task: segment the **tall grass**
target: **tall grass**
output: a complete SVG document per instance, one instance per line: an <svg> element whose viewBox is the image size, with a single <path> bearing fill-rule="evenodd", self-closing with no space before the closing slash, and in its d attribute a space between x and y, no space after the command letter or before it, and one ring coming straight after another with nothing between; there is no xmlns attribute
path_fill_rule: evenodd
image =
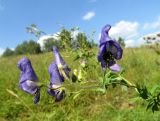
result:
<svg viewBox="0 0 160 121"><path fill-rule="evenodd" d="M145 103L140 99L134 99L137 95L135 91L131 89L127 91L122 90L120 87L113 88L111 86L105 94L104 94L88 89L84 91L74 100L72 95L66 97L63 101L59 103L55 103L53 97L49 96L46 89L44 87L41 91L41 102L37 105L33 105L33 96L26 93L19 89L18 85L20 72L17 68L17 63L20 58L24 57L28 57L31 61L37 75L40 81L49 84L49 80L48 67L50 63L54 60L52 53L49 53L42 54L36 55L27 55L19 56L4 58L0 58L0 120L5 121L34 121L38 120L43 121L103 121L158 121L160 117L159 112L157 112L154 114L150 111L145 111ZM138 83L147 85L150 89L154 85L160 84L160 67L156 64L156 60L159 58L156 53L152 50L144 47L131 49L133 48L124 49L123 59L118 62L124 69L124 77L134 83ZM103 74L99 64L95 67L89 68L87 76L88 80L98 80ZM78 68L78 61L74 61L75 52L66 51L68 52L61 52L65 60L72 69ZM7 92L7 89L13 91L21 100L21 101L11 94ZM95 63L96 57L92 57L89 61L91 65ZM98 49L94 47L93 51L97 54L98 53ZM29 110L24 104L25 103L32 111Z"/></svg>

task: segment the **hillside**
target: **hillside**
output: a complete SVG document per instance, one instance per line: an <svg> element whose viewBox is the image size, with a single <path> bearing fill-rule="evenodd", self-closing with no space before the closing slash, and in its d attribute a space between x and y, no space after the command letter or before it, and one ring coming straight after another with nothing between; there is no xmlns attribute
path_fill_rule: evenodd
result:
<svg viewBox="0 0 160 121"><path fill-rule="evenodd" d="M55 103L52 97L47 94L47 91L44 87L41 91L41 99L39 105L34 105L32 101L33 97L19 89L18 85L20 72L17 68L17 63L20 58L24 57L28 57L31 61L37 75L40 81L49 84L49 80L48 67L50 63L54 60L53 54L50 52L46 53L37 55L28 55L16 56L5 58L0 58L0 90L0 121L38 121L36 120L45 121L108 121L158 121L160 117L160 112L156 112L153 114L150 110L146 111L146 103L140 99L134 99L137 97L137 93L133 89L123 90L119 87L114 88L110 87L106 93L104 94L88 89L84 90L75 100L72 96L68 96L61 102ZM124 50L123 58L118 62L124 70L124 77L134 83L144 84L151 89L153 85L160 85L160 65L156 62L160 57L151 49L142 47L140 48L129 48ZM100 76L102 78L102 71L99 63L96 68L92 67L88 70L87 77L88 80L94 80L98 81ZM75 52L67 51L61 53L71 69L75 69L78 65L78 61L74 61ZM18 95L18 99L14 96L7 92L7 88ZM91 65L96 61L96 56L89 60ZM91 50L97 55L99 49L95 48Z"/></svg>

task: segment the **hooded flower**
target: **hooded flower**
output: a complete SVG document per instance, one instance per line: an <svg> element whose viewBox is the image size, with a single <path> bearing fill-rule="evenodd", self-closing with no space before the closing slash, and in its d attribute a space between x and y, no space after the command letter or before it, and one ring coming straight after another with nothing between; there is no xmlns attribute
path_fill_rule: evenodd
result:
<svg viewBox="0 0 160 121"><path fill-rule="evenodd" d="M118 42L117 42L111 38L109 37L108 33L111 27L110 25L107 25L103 27L101 33L100 43L99 48L98 61L101 62L102 69L105 70L106 68L107 67L114 72L119 72L120 70L120 66L116 63L116 59L117 60L121 59L123 51L121 47Z"/></svg>
<svg viewBox="0 0 160 121"><path fill-rule="evenodd" d="M30 94L35 94L34 102L35 104L39 102L40 98L40 89L37 85L38 79L32 67L30 60L27 58L23 58L19 60L18 65L17 65L21 72L20 78L19 81L19 87L26 92Z"/></svg>
<svg viewBox="0 0 160 121"><path fill-rule="evenodd" d="M55 61L51 63L48 70L50 75L50 83L49 87L48 92L51 96L56 96L56 100L54 101L59 101L63 99L64 93L65 93L64 90L61 90L61 87L64 80L64 78L59 72L56 62Z"/></svg>
<svg viewBox="0 0 160 121"><path fill-rule="evenodd" d="M56 63L60 72L61 76L62 74L65 79L71 78L70 77L69 75L70 69L67 64L66 64L64 60L60 54L57 47L55 46L53 46L53 52L55 57Z"/></svg>

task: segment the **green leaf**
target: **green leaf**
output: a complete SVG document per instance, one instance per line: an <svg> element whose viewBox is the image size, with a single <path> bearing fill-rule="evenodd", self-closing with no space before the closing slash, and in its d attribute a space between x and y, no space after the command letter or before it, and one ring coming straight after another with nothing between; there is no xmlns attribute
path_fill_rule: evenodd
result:
<svg viewBox="0 0 160 121"><path fill-rule="evenodd" d="M146 110L147 110L152 107L153 107L154 103L154 101L153 101L149 102L149 104L147 106Z"/></svg>
<svg viewBox="0 0 160 121"><path fill-rule="evenodd" d="M99 77L99 80L102 84L103 82L103 78L101 77Z"/></svg>
<svg viewBox="0 0 160 121"><path fill-rule="evenodd" d="M154 94L159 93L160 91L160 86L158 85L157 85L153 86L153 88L151 89L151 93Z"/></svg>
<svg viewBox="0 0 160 121"><path fill-rule="evenodd" d="M147 90L146 86L142 85L144 86L141 86L137 84L136 88L137 86L137 90L138 92L140 97L144 99L148 99L152 96L150 92Z"/></svg>
<svg viewBox="0 0 160 121"><path fill-rule="evenodd" d="M157 103L154 103L153 107L152 105L152 111L154 114L154 111L159 111L159 109Z"/></svg>
<svg viewBox="0 0 160 121"><path fill-rule="evenodd" d="M105 93L106 89L104 88L97 88L96 91L100 92Z"/></svg>
<svg viewBox="0 0 160 121"><path fill-rule="evenodd" d="M121 86L122 91L128 91L128 88L126 86L122 85Z"/></svg>
<svg viewBox="0 0 160 121"><path fill-rule="evenodd" d="M78 93L74 95L73 100L75 100L81 93L79 91Z"/></svg>
<svg viewBox="0 0 160 121"><path fill-rule="evenodd" d="M128 100L129 101L133 103L137 103L135 102L143 100L139 97L135 97Z"/></svg>

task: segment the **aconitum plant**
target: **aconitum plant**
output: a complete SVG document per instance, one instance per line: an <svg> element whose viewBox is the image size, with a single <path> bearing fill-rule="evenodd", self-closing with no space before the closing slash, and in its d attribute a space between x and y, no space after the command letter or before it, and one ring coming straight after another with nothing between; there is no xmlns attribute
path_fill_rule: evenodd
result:
<svg viewBox="0 0 160 121"><path fill-rule="evenodd" d="M60 54L57 47L55 46L53 46L53 51L56 63L61 74L61 76L62 74L64 78L68 79L71 77L69 75L70 69L67 64L66 64L64 60Z"/></svg>
<svg viewBox="0 0 160 121"><path fill-rule="evenodd" d="M147 109L152 109L153 112L159 110L160 102L160 92L157 91L160 87L151 92L148 90L146 86L137 84L133 84L122 76L122 72L121 67L116 62L122 58L123 51L120 45L116 40L112 39L109 35L109 31L112 27L110 25L106 25L102 28L100 41L99 45L98 62L100 62L102 69L104 74L103 74L102 78L98 79L97 78L96 84L98 85L88 85L91 83L85 78L88 72L89 63L89 59L94 55L91 51L84 48L80 49L77 53L76 61L78 59L80 63L78 69L71 69L73 70L72 74L72 78L70 78L70 72L71 70L66 63L55 45L53 48L53 52L55 59L51 63L48 69L48 71L50 75L49 85L39 83L38 79L32 67L30 60L27 58L23 58L19 60L18 65L19 70L20 69L21 73L19 83L21 89L26 92L30 94L34 94L35 95L34 102L35 104L39 102L40 98L40 88L45 87L47 87L48 93L50 95L54 97L55 97L55 102L58 102L63 100L69 86L71 87L75 86L76 91L78 92L74 93L71 92L71 94L75 94L75 98L76 97L83 91L80 90L86 90L84 89L92 88L96 91L101 91L99 92L105 93L107 90L108 86L113 85L111 86L116 87L116 85L120 85L135 89L135 90L139 97L148 102ZM66 83L70 83L68 84L66 86Z"/></svg>
<svg viewBox="0 0 160 121"><path fill-rule="evenodd" d="M109 36L109 31L111 27L110 25L107 25L102 28L102 29L100 41L99 48L98 60L101 64L103 70L106 70L107 67L111 70L115 72L119 72L120 71L120 67L116 62L116 60L118 60L122 58L122 55L123 51L121 47L118 42L113 39L110 37Z"/></svg>
<svg viewBox="0 0 160 121"><path fill-rule="evenodd" d="M24 91L30 94L34 94L35 95L34 102L35 104L39 102L40 98L40 89L38 85L37 86L38 79L32 67L30 60L27 58L23 58L19 60L18 65L17 65L21 72L19 83L19 87Z"/></svg>
<svg viewBox="0 0 160 121"><path fill-rule="evenodd" d="M64 95L65 91L60 89L60 86L61 88L63 81L64 83L64 78L60 73L57 66L55 61L53 61L50 65L48 70L50 75L50 85L49 83L48 91L49 95L53 96L57 96L56 97L55 101L59 101L62 100Z"/></svg>

